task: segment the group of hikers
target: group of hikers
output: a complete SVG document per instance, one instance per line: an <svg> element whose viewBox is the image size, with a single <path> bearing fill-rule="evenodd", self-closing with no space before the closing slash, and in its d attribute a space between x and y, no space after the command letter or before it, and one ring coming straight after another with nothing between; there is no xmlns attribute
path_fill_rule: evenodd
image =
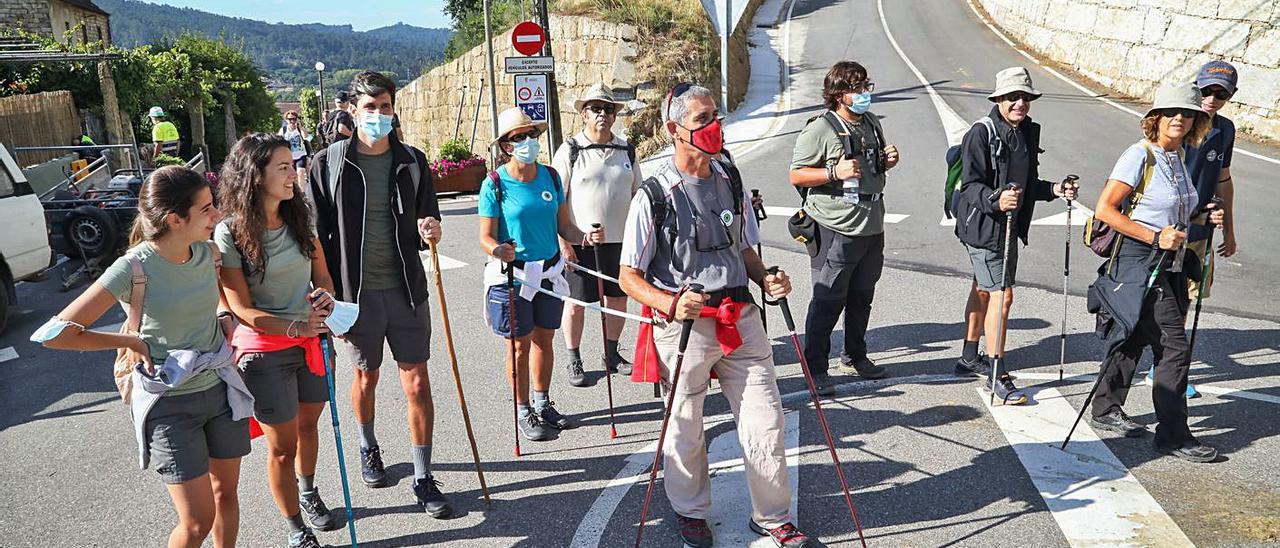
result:
<svg viewBox="0 0 1280 548"><path fill-rule="evenodd" d="M423 512L440 519L454 513L431 469L434 413L428 369L432 331L428 278L418 253L441 240L441 214L426 156L395 134L395 83L381 73L356 74L340 108L348 134L313 155L304 175L293 141L303 135L293 119L280 134L251 134L236 143L222 167L217 198L205 177L176 165L156 170L143 187L129 251L32 337L50 349L117 350L117 383L130 406L143 468L152 465L166 485L178 515L169 546L199 546L209 534L220 548L237 542L239 465L258 431L267 438L267 480L293 547L319 546L314 531L342 527L321 497L315 476L319 418L333 393L326 379L331 313L354 302L360 313L337 342L337 362L353 371L350 393L359 435L361 478L371 488L390 485L375 427L376 391L387 345L407 403L414 495ZM704 400L715 378L735 417L753 509L745 526L785 548L817 546L819 541L796 527L786 462L782 400L761 304L786 304L792 279L760 260L758 206L725 148L721 112L708 88L685 82L672 88L658 107L674 151L642 175L632 145L611 130L626 106L598 85L574 102L584 125L541 164L539 138L547 127L514 107L499 114L493 147L501 160L478 192L479 246L491 258L484 270L486 322L505 343L517 439L541 442L577 425L551 399L555 330L565 327L568 384L585 385L581 345L585 306L605 313L601 369L664 386L668 397L659 444L665 490L685 546L712 547L711 486L703 421ZM1230 165L1235 127L1218 112L1236 91L1236 69L1218 60L1203 67L1195 83L1162 86L1141 123L1142 139L1124 151L1101 192L1091 238L1108 259L1089 295L1108 349L1089 423L1133 437L1147 431L1121 409L1140 354L1149 345L1154 353L1155 450L1202 463L1216 456L1188 430L1185 393L1191 355L1184 326L1190 301L1211 284L1212 229L1223 225L1222 256L1234 254ZM812 288L800 353L815 403L837 392L828 359L833 328L844 314L844 346L838 372L875 380L888 372L868 358L866 331L884 262L886 180L901 158L871 109L874 85L865 66L846 60L831 67L822 85L823 114L809 121L796 140L788 179L802 194L802 207L787 223L810 257ZM1009 374L1004 345L1020 244L1026 245L1035 201L1078 198L1075 178L1054 182L1039 178L1040 127L1028 114L1039 93L1025 68L1013 67L997 74L990 113L971 127L960 146L961 176L949 208L973 267L958 374L993 378L994 397L1009 405L1028 401ZM618 349L629 298L643 307L632 364ZM129 311L125 328L116 333L88 329L116 303ZM758 304L748 285L763 289Z"/></svg>

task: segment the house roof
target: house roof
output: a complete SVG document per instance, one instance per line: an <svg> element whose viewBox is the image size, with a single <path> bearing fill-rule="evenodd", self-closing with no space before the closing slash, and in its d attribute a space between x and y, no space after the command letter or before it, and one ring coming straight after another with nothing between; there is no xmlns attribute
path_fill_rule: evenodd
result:
<svg viewBox="0 0 1280 548"><path fill-rule="evenodd" d="M77 8L107 16L111 15L97 6L90 0L59 0L65 3Z"/></svg>

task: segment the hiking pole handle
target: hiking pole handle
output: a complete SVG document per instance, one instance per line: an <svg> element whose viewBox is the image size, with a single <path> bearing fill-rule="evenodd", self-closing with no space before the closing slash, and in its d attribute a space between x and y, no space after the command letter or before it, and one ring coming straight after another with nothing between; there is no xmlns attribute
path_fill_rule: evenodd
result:
<svg viewBox="0 0 1280 548"><path fill-rule="evenodd" d="M687 319L683 321L683 327L681 331L678 348L680 354L683 354L687 348L689 338L692 331L693 319ZM695 283L688 286L688 291L701 294L705 286Z"/></svg>
<svg viewBox="0 0 1280 548"><path fill-rule="evenodd" d="M767 219L768 215L763 206L756 207L755 200L761 197L759 189L752 189L752 205L757 221L762 221Z"/></svg>
<svg viewBox="0 0 1280 548"><path fill-rule="evenodd" d="M795 324L789 307L787 298L784 297L767 304L777 305L781 310L786 325L789 331L794 332L795 330ZM767 268L765 272L769 275L776 275L780 272L780 268L776 265Z"/></svg>

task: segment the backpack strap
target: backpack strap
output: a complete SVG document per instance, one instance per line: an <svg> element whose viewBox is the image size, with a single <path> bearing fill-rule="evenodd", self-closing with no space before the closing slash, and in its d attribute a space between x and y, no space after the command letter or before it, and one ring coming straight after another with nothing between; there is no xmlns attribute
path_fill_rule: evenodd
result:
<svg viewBox="0 0 1280 548"><path fill-rule="evenodd" d="M646 196L650 205L650 211L653 224L653 232L656 233L660 232L664 229L669 210L665 196L665 192L660 181L655 176L650 176L641 183L640 189ZM671 243L674 243L674 233L671 237Z"/></svg>
<svg viewBox="0 0 1280 548"><path fill-rule="evenodd" d="M1156 165L1156 159L1153 151L1149 143L1145 139L1141 141L1145 154L1141 175L1138 183L1130 195L1128 202L1123 212L1126 216L1130 216L1132 212L1145 195L1145 192L1153 176Z"/></svg>
<svg viewBox="0 0 1280 548"><path fill-rule="evenodd" d="M143 312L143 306L145 291L148 279L144 271L141 260L131 252L125 255L130 265L132 276L132 282L128 308L126 312L127 317L125 327L127 333L137 334L139 330Z"/></svg>
<svg viewBox="0 0 1280 548"><path fill-rule="evenodd" d="M568 169L568 179L572 182L572 178L573 170L582 148L578 144L572 135L564 142L569 146Z"/></svg>
<svg viewBox="0 0 1280 548"><path fill-rule="evenodd" d="M727 177L733 198L733 210L735 214L744 214L743 206L744 202L743 196L744 190L744 185L739 169L730 161L724 161L717 159L713 159L713 164L719 166Z"/></svg>
<svg viewBox="0 0 1280 548"><path fill-rule="evenodd" d="M331 201L336 203L340 201L337 196L337 189L346 159L345 158L351 139L343 139L330 144L327 148L327 171L329 176L326 182L326 186L329 192Z"/></svg>

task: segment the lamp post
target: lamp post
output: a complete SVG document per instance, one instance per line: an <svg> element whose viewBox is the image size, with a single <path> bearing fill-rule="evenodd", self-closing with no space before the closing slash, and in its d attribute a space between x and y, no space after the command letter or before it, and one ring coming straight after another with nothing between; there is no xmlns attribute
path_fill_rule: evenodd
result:
<svg viewBox="0 0 1280 548"><path fill-rule="evenodd" d="M323 73L325 69L325 64L321 61L317 61L314 66L315 69L318 73L318 89L316 93L317 97L317 116L318 118L316 126L318 127L320 123L324 120L325 107L323 89Z"/></svg>

